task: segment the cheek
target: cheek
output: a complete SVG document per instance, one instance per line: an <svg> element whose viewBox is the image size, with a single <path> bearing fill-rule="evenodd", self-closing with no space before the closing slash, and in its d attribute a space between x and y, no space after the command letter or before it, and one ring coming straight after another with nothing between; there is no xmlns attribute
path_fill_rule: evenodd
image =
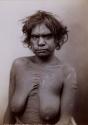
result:
<svg viewBox="0 0 88 125"><path fill-rule="evenodd" d="M33 50L37 48L38 46L36 42L31 42L31 47Z"/></svg>
<svg viewBox="0 0 88 125"><path fill-rule="evenodd" d="M49 42L48 46L53 50L55 49L55 42L53 40Z"/></svg>

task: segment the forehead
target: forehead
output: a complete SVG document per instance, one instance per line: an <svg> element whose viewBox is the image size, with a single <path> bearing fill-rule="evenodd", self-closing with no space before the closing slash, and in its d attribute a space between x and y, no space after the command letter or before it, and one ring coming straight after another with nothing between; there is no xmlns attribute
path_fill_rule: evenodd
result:
<svg viewBox="0 0 88 125"><path fill-rule="evenodd" d="M45 24L39 24L35 26L32 30L31 34L48 34L52 32L47 28Z"/></svg>

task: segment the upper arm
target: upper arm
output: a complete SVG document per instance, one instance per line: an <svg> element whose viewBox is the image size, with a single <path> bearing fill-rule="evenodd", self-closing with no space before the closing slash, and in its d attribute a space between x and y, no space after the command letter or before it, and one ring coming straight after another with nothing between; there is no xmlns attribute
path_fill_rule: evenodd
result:
<svg viewBox="0 0 88 125"><path fill-rule="evenodd" d="M9 91L8 104L5 114L4 119L4 123L10 123L10 124L15 122L15 120L13 112L12 113L11 109L10 105L11 107L10 103L11 105L11 100L15 90L15 79L16 71L15 73L16 69L16 61L14 61L11 68L10 73L9 87Z"/></svg>
<svg viewBox="0 0 88 125"><path fill-rule="evenodd" d="M77 82L76 73L75 69L71 67L67 67L65 70L64 78L63 89L61 99L61 115L66 115L64 114L72 115L74 107L76 97L77 87Z"/></svg>
<svg viewBox="0 0 88 125"><path fill-rule="evenodd" d="M18 75L19 70L20 70L22 69L19 67L22 67L23 60L22 62L23 58L18 58L16 59L15 59L12 65L10 73L10 78L9 82L10 80L9 85L9 100L10 102L12 98L15 91L16 85L16 78ZM20 71L20 72L21 72L22 71Z"/></svg>
<svg viewBox="0 0 88 125"><path fill-rule="evenodd" d="M10 74L9 87L9 102L10 102L14 93L15 89L15 75L16 77L15 70L16 70L15 61L14 61L11 68Z"/></svg>

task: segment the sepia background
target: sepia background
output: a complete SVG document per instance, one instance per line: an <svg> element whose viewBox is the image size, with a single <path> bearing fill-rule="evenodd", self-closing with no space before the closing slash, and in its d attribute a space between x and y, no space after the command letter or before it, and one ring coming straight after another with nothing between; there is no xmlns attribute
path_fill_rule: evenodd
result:
<svg viewBox="0 0 88 125"><path fill-rule="evenodd" d="M75 67L77 74L78 85L78 89L77 100L74 115L75 113L75 119L78 124L79 125L88 125L88 0L0 0L0 125L2 124L4 113L6 109L8 101L8 96L9 76L10 70L13 60L18 57L32 55L32 52L28 49L24 47L21 43L24 37L21 31L22 25L22 20L20 19L24 19L27 15L28 16L32 14L38 10L44 10L49 11L55 14L58 19L63 22L63 24L67 25L69 32L69 38L67 43L63 45L62 49L61 50L56 52L56 55L63 61L70 64Z"/></svg>

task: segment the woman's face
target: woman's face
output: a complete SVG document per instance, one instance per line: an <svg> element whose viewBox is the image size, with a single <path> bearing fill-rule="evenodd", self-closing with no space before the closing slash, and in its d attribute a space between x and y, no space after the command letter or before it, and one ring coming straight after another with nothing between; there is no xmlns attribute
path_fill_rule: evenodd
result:
<svg viewBox="0 0 88 125"><path fill-rule="evenodd" d="M36 54L36 55L41 57L42 56L51 56L53 53L55 49L55 40L53 35L49 29L44 25L46 24L40 24L36 26L35 26L32 31L31 34L30 40L31 44L32 51Z"/></svg>

